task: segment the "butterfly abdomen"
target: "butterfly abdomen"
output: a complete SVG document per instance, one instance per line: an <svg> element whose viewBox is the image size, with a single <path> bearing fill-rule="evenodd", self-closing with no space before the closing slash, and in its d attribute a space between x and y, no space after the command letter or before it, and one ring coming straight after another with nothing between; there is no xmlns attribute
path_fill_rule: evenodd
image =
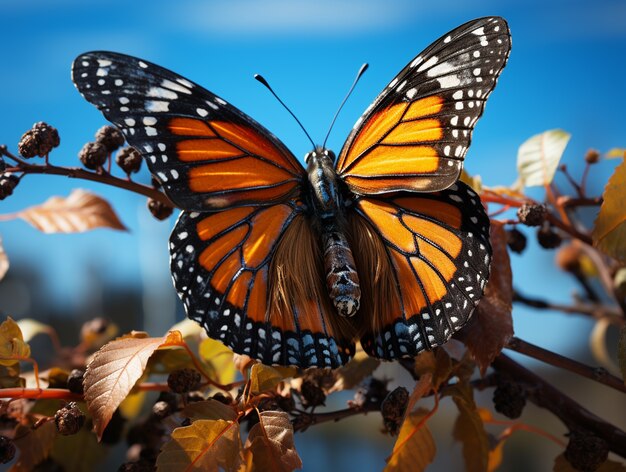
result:
<svg viewBox="0 0 626 472"><path fill-rule="evenodd" d="M356 314L360 305L361 289L353 255L345 233L346 226L340 203L340 193L338 189L338 180L334 167L334 157L333 152L325 149L317 149L304 157L308 167L308 176L310 187L311 201L317 221L321 238L328 293L337 311L341 316L350 317Z"/></svg>

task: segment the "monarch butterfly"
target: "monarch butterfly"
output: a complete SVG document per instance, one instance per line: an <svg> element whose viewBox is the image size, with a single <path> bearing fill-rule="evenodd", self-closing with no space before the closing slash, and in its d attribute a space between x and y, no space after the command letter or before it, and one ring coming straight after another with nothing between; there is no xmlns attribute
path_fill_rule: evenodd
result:
<svg viewBox="0 0 626 472"><path fill-rule="evenodd" d="M357 339L368 354L388 360L411 356L444 343L467 322L488 280L490 263L489 222L477 193L458 180L473 129L510 53L510 35L506 20L496 17L475 19L449 32L420 53L395 77L357 121L337 158L331 150L317 146L305 156L306 170L282 142L261 125L219 97L177 74L138 58L110 52L88 52L75 59L71 73L79 92L124 133L129 143L139 151L171 200L183 210L170 237L171 267L174 283L189 317L203 324L209 336L264 363L305 367L340 367L354 354Z"/></svg>

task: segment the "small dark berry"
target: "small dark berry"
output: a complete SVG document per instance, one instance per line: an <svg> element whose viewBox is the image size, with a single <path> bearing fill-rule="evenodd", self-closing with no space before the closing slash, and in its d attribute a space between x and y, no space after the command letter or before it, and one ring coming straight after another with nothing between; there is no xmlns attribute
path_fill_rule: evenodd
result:
<svg viewBox="0 0 626 472"><path fill-rule="evenodd" d="M302 402L305 407L314 407L325 404L326 395L322 389L313 381L306 379L301 384L300 392L302 397Z"/></svg>
<svg viewBox="0 0 626 472"><path fill-rule="evenodd" d="M131 147L127 147L122 149L117 153L116 158L116 162L121 169L127 174L136 173L140 170L142 161L142 157L137 150Z"/></svg>
<svg viewBox="0 0 626 472"><path fill-rule="evenodd" d="M123 145L125 141L123 134L115 127L110 125L105 125L98 130L95 135L96 142L103 144L107 149L109 153L113 152Z"/></svg>
<svg viewBox="0 0 626 472"><path fill-rule="evenodd" d="M55 414L55 424L59 433L63 435L72 435L78 433L84 424L85 422L85 414L80 409L75 402L71 402L57 411Z"/></svg>
<svg viewBox="0 0 626 472"><path fill-rule="evenodd" d="M19 178L13 175L4 175L0 180L0 200L2 200L13 194L13 191L19 182Z"/></svg>
<svg viewBox="0 0 626 472"><path fill-rule="evenodd" d="M43 157L60 144L60 140L57 129L43 122L38 122L33 125L32 129L24 133L18 144L18 150L23 157L30 158L37 156Z"/></svg>
<svg viewBox="0 0 626 472"><path fill-rule="evenodd" d="M407 389L403 387L398 387L389 393L381 403L381 412L386 430L392 435L394 436L398 434L401 423L409 398L409 393Z"/></svg>
<svg viewBox="0 0 626 472"><path fill-rule="evenodd" d="M85 373L84 370L79 369L75 369L70 372L67 381L67 386L69 390L73 393L80 394L84 394L83 379Z"/></svg>
<svg viewBox="0 0 626 472"><path fill-rule="evenodd" d="M539 204L533 204L525 203L518 209L517 214L520 222L528 226L538 226L542 224L546 217L547 213L547 209L545 205Z"/></svg>
<svg viewBox="0 0 626 472"><path fill-rule="evenodd" d="M194 369L184 368L185 369L175 370L169 374L167 381L169 387L172 392L180 394L189 392L196 389L200 386L201 376L199 372Z"/></svg>
<svg viewBox="0 0 626 472"><path fill-rule="evenodd" d="M548 249L554 249L558 247L562 243L562 239L560 235L556 232L548 225L545 225L537 231L537 239L539 243L543 248Z"/></svg>
<svg viewBox="0 0 626 472"><path fill-rule="evenodd" d="M5 464L11 461L14 457L16 452L16 448L12 440L5 436L0 436L0 463Z"/></svg>
<svg viewBox="0 0 626 472"><path fill-rule="evenodd" d="M231 395L228 393L225 394L221 392L216 392L211 398L222 403L226 405L230 405L233 403L233 399Z"/></svg>
<svg viewBox="0 0 626 472"><path fill-rule="evenodd" d="M109 155L107 148L103 144L96 142L88 142L83 147L79 153L79 159L86 168L96 170L100 168L106 161Z"/></svg>
<svg viewBox="0 0 626 472"><path fill-rule="evenodd" d="M585 161L589 164L594 164L598 162L600 158L600 152L594 149L589 149L585 155Z"/></svg>
<svg viewBox="0 0 626 472"><path fill-rule="evenodd" d="M495 410L511 419L515 419L520 417L526 404L526 391L523 386L518 383L512 381L500 379L497 386L494 391L493 396L493 401Z"/></svg>
<svg viewBox="0 0 626 472"><path fill-rule="evenodd" d="M507 231L507 244L511 251L520 254L525 250L527 243L526 236L522 232L515 228L514 228Z"/></svg>
<svg viewBox="0 0 626 472"><path fill-rule="evenodd" d="M571 431L569 435L569 441L565 451L564 455L567 460L575 469L587 472L595 471L599 466L607 460L609 451L608 444L602 439L587 431Z"/></svg>
<svg viewBox="0 0 626 472"><path fill-rule="evenodd" d="M164 220L170 216L173 212L173 207L156 200L149 198L147 202L148 209L155 218L159 220Z"/></svg>
<svg viewBox="0 0 626 472"><path fill-rule="evenodd" d="M152 412L156 417L160 418L164 418L172 414L173 410L171 406L168 402L162 401L157 401L152 408Z"/></svg>

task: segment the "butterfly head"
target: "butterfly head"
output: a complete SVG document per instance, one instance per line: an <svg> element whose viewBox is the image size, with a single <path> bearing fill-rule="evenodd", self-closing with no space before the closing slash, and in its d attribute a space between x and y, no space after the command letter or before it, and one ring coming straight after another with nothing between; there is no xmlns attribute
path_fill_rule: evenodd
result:
<svg viewBox="0 0 626 472"><path fill-rule="evenodd" d="M328 160L330 164L334 164L336 157L335 153L331 150L320 146L316 146L314 150L308 153L304 156L304 160L307 165L311 166L314 162L319 163L324 160Z"/></svg>

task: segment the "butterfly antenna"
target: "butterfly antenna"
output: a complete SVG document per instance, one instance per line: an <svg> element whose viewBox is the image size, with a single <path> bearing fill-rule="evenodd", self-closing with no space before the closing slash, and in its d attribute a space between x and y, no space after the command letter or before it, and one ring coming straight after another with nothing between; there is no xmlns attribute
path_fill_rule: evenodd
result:
<svg viewBox="0 0 626 472"><path fill-rule="evenodd" d="M310 141L315 150L316 146L314 142L300 121L291 110L278 96L271 87L267 81L262 75L258 74L254 74L254 78L266 87L279 102L291 115L295 120L301 128L307 137Z"/></svg>
<svg viewBox="0 0 626 472"><path fill-rule="evenodd" d="M345 97L340 105L333 118L330 126L323 143L322 147L325 148L327 140L333 127L338 116L341 110L357 84L361 77L368 68L370 66L366 63L364 63L359 70L353 83Z"/></svg>

